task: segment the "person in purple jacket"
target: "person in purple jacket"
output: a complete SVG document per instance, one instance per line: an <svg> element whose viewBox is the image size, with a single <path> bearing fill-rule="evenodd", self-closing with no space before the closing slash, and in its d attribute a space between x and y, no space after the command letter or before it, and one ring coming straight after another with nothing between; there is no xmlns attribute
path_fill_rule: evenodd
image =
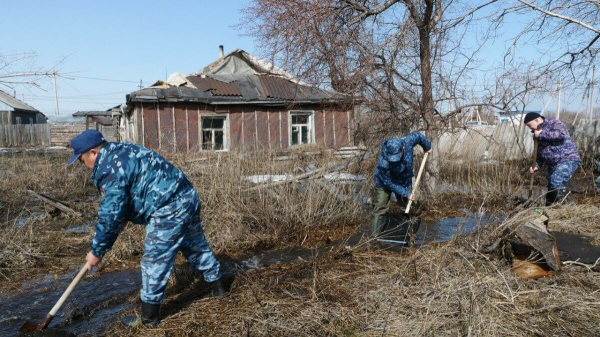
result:
<svg viewBox="0 0 600 337"><path fill-rule="evenodd" d="M571 178L581 162L578 150L569 133L565 124L559 120L544 117L537 113L531 112L524 117L524 123L531 129L534 139L538 140L538 146L536 166L530 168L530 174L538 171L545 162L548 167L548 192L546 196L546 206L550 205L556 202L562 201L568 193L566 185Z"/></svg>

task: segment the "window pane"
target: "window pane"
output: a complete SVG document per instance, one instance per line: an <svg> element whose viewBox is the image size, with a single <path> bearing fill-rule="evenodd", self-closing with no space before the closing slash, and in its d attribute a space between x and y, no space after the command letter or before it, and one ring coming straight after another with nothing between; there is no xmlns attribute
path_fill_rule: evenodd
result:
<svg viewBox="0 0 600 337"><path fill-rule="evenodd" d="M307 126L303 126L301 127L302 135L302 144L308 144L308 128Z"/></svg>
<svg viewBox="0 0 600 337"><path fill-rule="evenodd" d="M224 148L223 135L223 131L214 131L214 141L215 145L214 150L221 150Z"/></svg>
<svg viewBox="0 0 600 337"><path fill-rule="evenodd" d="M292 114L291 118L292 120L292 124L297 124L297 122L298 116L293 114Z"/></svg>
<svg viewBox="0 0 600 337"><path fill-rule="evenodd" d="M204 129L211 128L222 129L224 125L225 118L223 117L204 117L202 120L202 128Z"/></svg>
<svg viewBox="0 0 600 337"><path fill-rule="evenodd" d="M202 132L202 149L207 150L212 150L213 143L212 140L212 131L206 131L206 130Z"/></svg>
<svg viewBox="0 0 600 337"><path fill-rule="evenodd" d="M296 124L308 124L308 120L309 116L307 115L298 115Z"/></svg>
<svg viewBox="0 0 600 337"><path fill-rule="evenodd" d="M297 145L298 143L298 136L299 132L298 127L294 126L292 128L292 135L291 144L293 145Z"/></svg>

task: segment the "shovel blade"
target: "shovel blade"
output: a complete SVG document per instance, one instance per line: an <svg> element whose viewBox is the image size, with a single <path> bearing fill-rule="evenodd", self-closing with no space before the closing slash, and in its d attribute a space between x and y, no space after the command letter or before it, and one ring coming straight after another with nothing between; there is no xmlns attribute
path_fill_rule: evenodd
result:
<svg viewBox="0 0 600 337"><path fill-rule="evenodd" d="M20 329L21 332L29 332L40 331L47 328L50 323L54 317L53 315L48 314L42 323L38 324L35 323L30 321L27 321Z"/></svg>
<svg viewBox="0 0 600 337"><path fill-rule="evenodd" d="M20 329L19 331L24 332L32 332L39 331L43 329L43 326L40 324L29 321L28 321L24 323L24 324Z"/></svg>

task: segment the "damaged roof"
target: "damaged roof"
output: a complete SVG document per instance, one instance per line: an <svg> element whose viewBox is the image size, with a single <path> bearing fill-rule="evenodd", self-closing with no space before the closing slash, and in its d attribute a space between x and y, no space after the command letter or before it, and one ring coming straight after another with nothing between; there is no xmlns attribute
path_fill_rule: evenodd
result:
<svg viewBox="0 0 600 337"><path fill-rule="evenodd" d="M13 111L17 110L27 112L40 113L38 110L19 100L8 94L0 90L0 111Z"/></svg>
<svg viewBox="0 0 600 337"><path fill-rule="evenodd" d="M212 63L200 71L187 76L177 73L170 76L167 82L159 81L150 87L133 92L127 96L127 102L150 102L155 101L178 102L200 102L212 104L287 104L291 102L300 103L345 102L349 100L348 96L333 91L329 91L307 85L284 71L243 51L238 49Z"/></svg>

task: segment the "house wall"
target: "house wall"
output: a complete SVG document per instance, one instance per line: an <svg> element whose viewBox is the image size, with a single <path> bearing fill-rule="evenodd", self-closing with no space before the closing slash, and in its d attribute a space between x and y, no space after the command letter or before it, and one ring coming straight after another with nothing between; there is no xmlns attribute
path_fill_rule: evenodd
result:
<svg viewBox="0 0 600 337"><path fill-rule="evenodd" d="M140 131L136 141L149 148L170 152L200 151L202 147L201 121L203 116L227 116L226 133L228 149L269 149L274 150L288 148L290 143L289 130L289 110L313 111L314 143L331 148L346 146L352 143L352 129L351 113L347 110L323 107L317 105L295 106L291 109L283 107L254 106L248 105L215 106L202 103L158 103L137 103L131 111L129 119L136 115L134 128Z"/></svg>
<svg viewBox="0 0 600 337"><path fill-rule="evenodd" d="M18 116L21 120L20 124L46 124L46 119L44 115L40 113L26 112L20 111L0 111L0 125L16 124L17 118Z"/></svg>

